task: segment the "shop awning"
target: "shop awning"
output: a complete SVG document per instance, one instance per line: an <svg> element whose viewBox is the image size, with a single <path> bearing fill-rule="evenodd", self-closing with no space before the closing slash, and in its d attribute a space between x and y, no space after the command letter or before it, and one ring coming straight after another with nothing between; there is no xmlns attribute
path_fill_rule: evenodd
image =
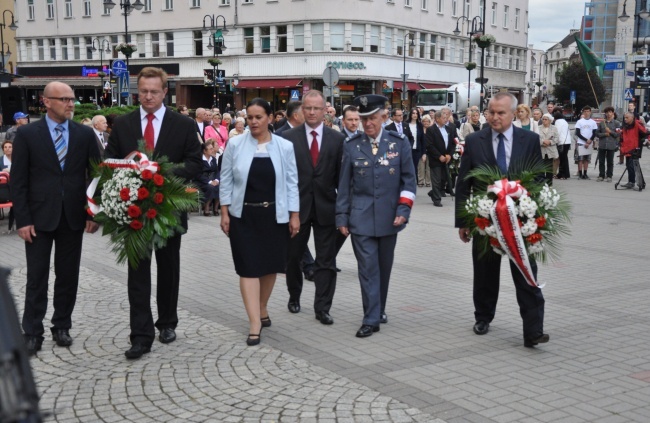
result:
<svg viewBox="0 0 650 423"><path fill-rule="evenodd" d="M419 83L422 89L429 89L442 88L446 88L449 86L447 85L442 84L424 83Z"/></svg>
<svg viewBox="0 0 650 423"><path fill-rule="evenodd" d="M302 79L253 79L251 80L240 80L238 85L235 87L238 89L259 89L282 88L292 88L297 86L302 83Z"/></svg>
<svg viewBox="0 0 650 423"><path fill-rule="evenodd" d="M421 89L421 88L418 83L411 82L407 82L407 85L408 91L417 91ZM393 85L393 89L395 90L402 91L402 87L403 85L402 81L394 81Z"/></svg>

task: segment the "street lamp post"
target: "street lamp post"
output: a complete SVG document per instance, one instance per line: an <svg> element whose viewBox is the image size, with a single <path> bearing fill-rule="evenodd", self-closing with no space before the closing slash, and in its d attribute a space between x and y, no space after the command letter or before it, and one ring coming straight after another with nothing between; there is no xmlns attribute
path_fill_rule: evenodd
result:
<svg viewBox="0 0 650 423"><path fill-rule="evenodd" d="M213 59L211 63L213 67L213 101L212 108L218 107L219 102L218 99L217 76L218 70L218 55L223 53L226 48L223 35L227 33L226 20L223 15L205 15L203 19L203 24L202 31L207 34L210 34L209 41L207 48L213 50ZM223 23L221 27L219 25L219 19L223 19ZM209 23L209 26L206 25L206 19Z"/></svg>
<svg viewBox="0 0 650 423"><path fill-rule="evenodd" d="M406 43L408 38L412 39L409 44L410 48L415 46L414 39L414 33L406 33L404 37L403 44L403 60L402 89L402 93L401 98L403 103L402 105L403 107L404 103L408 98L407 84L406 63Z"/></svg>
<svg viewBox="0 0 650 423"><path fill-rule="evenodd" d="M469 63L473 62L472 61L472 36L483 33L483 23L480 16L475 16L471 21L471 26L468 24L469 47ZM471 107L470 106L471 86L471 69L468 69L468 83L467 108ZM457 19L456 29L452 32L457 36L462 32L459 29L459 22L462 20L469 22L469 18L465 16L462 16Z"/></svg>
<svg viewBox="0 0 650 423"><path fill-rule="evenodd" d="M104 90L104 77L105 75L103 69L103 52L109 53L111 52L110 47L110 42L106 39L99 40L97 37L92 40L92 50L95 51L99 50L100 58L100 72L101 88L102 94ZM96 48L95 43L98 43ZM105 45L105 50L104 48Z"/></svg>
<svg viewBox="0 0 650 423"><path fill-rule="evenodd" d="M4 45L5 45L3 33L4 29L7 25L6 22L5 15L8 11L11 15L11 23L7 26L14 31L19 27L15 24L13 12L7 9L3 11L2 16L2 23L0 23L0 45L2 48L1 57L2 55L2 71L5 71L5 54ZM7 55L11 54L7 43Z"/></svg>
<svg viewBox="0 0 650 423"><path fill-rule="evenodd" d="M125 43L129 43L128 24L128 16L133 9L138 10L142 10L145 4L140 0L135 0L132 4L130 0L120 0L119 7L123 10L125 26ZM104 0L103 5L111 11L117 4L111 0ZM130 78L128 71L129 67L129 62L130 54L124 54L126 58L127 77ZM131 105L131 97L129 92L129 96L127 98L127 104Z"/></svg>

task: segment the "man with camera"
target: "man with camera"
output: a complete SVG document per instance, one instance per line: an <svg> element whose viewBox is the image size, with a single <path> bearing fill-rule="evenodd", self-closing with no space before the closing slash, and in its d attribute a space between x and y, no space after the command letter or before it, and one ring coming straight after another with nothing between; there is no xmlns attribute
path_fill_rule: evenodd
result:
<svg viewBox="0 0 650 423"><path fill-rule="evenodd" d="M628 183L622 186L626 188L632 188L637 191L641 188L636 183L636 174L634 165L634 161L641 157L641 148L644 144L647 133L643 124L636 118L632 112L626 112L624 116L624 122L621 137L621 153L625 158L626 166L628 174Z"/></svg>

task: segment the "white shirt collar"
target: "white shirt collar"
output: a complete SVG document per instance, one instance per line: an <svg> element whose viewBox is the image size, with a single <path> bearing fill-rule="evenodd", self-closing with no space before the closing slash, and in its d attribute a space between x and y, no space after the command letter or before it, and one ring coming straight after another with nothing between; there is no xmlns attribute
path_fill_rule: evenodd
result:
<svg viewBox="0 0 650 423"><path fill-rule="evenodd" d="M163 104L163 106L159 108L156 112L153 113L155 117L155 119L161 122L163 118L166 111L166 108ZM148 114L141 106L140 108L141 120L145 120Z"/></svg>

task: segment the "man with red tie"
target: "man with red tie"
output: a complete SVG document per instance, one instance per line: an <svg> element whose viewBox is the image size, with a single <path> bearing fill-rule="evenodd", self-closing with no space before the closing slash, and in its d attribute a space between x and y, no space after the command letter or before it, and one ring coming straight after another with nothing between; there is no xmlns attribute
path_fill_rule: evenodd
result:
<svg viewBox="0 0 650 423"><path fill-rule="evenodd" d="M147 152L154 160L159 156L166 156L170 162L184 165L173 170L175 174L189 181L199 175L202 171L201 146L196 140L196 126L192 119L168 109L162 104L167 92L167 75L161 68L145 67L138 75L137 80L140 108L126 115L116 118L105 153L106 158L124 158L131 152L138 149L138 141L144 139ZM180 254L181 236L177 235L168 239L166 247L155 251L156 260L158 269L157 286L158 319L155 326L160 331L159 340L163 343L173 342L176 338L175 329L178 323L177 308L180 273ZM154 325L150 304L151 288L151 259L143 258L137 269L128 268L128 291L130 307L131 348L124 353L128 359L140 358L144 354L149 352L155 336ZM181 213L181 225L187 230L187 214Z"/></svg>
<svg viewBox="0 0 650 423"><path fill-rule="evenodd" d="M337 233L335 223L336 192L342 155L344 135L324 125L323 121L326 111L326 103L324 95L320 91L311 90L304 96L302 106L305 123L282 133L282 137L293 143L298 171L301 228L298 234L290 240L286 278L289 295L288 310L293 313L300 312L300 298L303 282L300 263L313 227L316 255L314 269L315 294L314 307L316 319L326 325L332 324L333 320L329 313L334 295L336 283L336 274L335 259L337 252Z"/></svg>

